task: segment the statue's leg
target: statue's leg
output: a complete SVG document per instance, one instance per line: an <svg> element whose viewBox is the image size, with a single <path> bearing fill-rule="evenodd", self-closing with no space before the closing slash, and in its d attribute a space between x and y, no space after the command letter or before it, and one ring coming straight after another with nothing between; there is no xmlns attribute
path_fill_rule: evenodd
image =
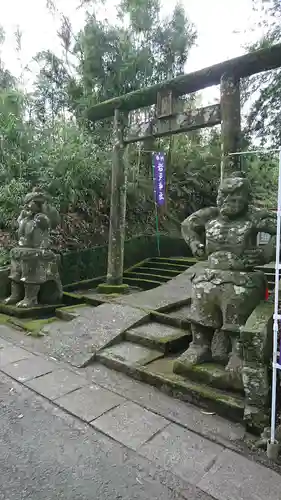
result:
<svg viewBox="0 0 281 500"><path fill-rule="evenodd" d="M224 333L221 329L217 329L215 332L213 337L211 346L212 356L213 361L214 361L220 364L225 365L228 363L229 355L230 349L231 351L231 345L230 341L229 336Z"/></svg>
<svg viewBox="0 0 281 500"><path fill-rule="evenodd" d="M211 361L211 349L210 349L213 330L208 327L205 327L201 325L191 324L192 336L192 341L189 347L174 363L173 369L174 373L182 375L186 375L187 370L192 366L205 362Z"/></svg>
<svg viewBox="0 0 281 500"><path fill-rule="evenodd" d="M10 276L9 277L11 281L11 295L5 300L5 304L8 305L14 305L23 298L23 287L20 281L21 277L21 265L20 260L17 255L13 255L17 252L13 251L12 251L10 272Z"/></svg>
<svg viewBox="0 0 281 500"><path fill-rule="evenodd" d="M17 306L19 307L26 308L34 307L38 305L38 294L40 289L40 285L36 284L26 283L25 286L25 294L24 299L19 302L18 302Z"/></svg>
<svg viewBox="0 0 281 500"><path fill-rule="evenodd" d="M185 354L185 359L189 361L192 364L202 363L202 362L211 360L211 342L214 330L212 328L197 324L191 324L192 337L192 341L188 349Z"/></svg>
<svg viewBox="0 0 281 500"><path fill-rule="evenodd" d="M3 302L7 305L14 305L18 303L22 298L23 294L23 288L21 284L21 283L15 281L11 281L11 295Z"/></svg>
<svg viewBox="0 0 281 500"><path fill-rule="evenodd" d="M193 285L192 294L191 321L192 341L190 344L188 349L175 361L174 368L175 373L183 373L185 367L209 361L211 360L211 343L215 329L219 328L222 323L219 310L215 303L216 286L208 282L200 282L200 283Z"/></svg>

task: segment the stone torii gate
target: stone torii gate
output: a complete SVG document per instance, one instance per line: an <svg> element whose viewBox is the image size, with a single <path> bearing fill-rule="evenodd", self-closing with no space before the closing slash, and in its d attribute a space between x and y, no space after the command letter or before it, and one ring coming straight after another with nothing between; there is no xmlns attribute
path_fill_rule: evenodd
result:
<svg viewBox="0 0 281 500"><path fill-rule="evenodd" d="M111 290L122 290L126 207L126 172L124 154L127 145L134 142L166 136L221 124L221 175L235 171L240 169L240 156L230 154L240 151L241 128L240 80L244 78L260 72L275 69L281 66L281 43L272 47L253 52L167 81L102 102L90 108L87 113L87 118L93 122L114 116L113 133L113 148L110 221L107 278L107 283ZM191 111L183 109L183 101L179 99L182 95L189 94L208 87L220 84L220 103ZM128 127L127 117L130 111L150 106L156 105L155 117L151 120L138 126Z"/></svg>

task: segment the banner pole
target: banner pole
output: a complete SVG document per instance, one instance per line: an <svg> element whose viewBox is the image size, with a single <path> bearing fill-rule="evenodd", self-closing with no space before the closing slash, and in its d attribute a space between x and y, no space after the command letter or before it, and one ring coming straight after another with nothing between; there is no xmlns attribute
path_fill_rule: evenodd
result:
<svg viewBox="0 0 281 500"><path fill-rule="evenodd" d="M153 185L154 196L155 214L155 218L156 236L156 240L158 256L160 257L160 243L159 224L158 214L157 199L156 183L155 170L155 155L156 154L152 153L152 165Z"/></svg>

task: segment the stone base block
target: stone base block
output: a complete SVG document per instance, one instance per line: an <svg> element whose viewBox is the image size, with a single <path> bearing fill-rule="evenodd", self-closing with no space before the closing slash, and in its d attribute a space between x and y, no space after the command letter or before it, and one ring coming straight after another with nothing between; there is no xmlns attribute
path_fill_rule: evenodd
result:
<svg viewBox="0 0 281 500"><path fill-rule="evenodd" d="M244 393L242 378L238 375L234 377L231 373L227 372L223 366L215 363L207 363L195 365L191 365L179 357L174 363L174 369L175 373L185 376L191 380L196 382L203 383L212 387L224 390L228 390L237 392Z"/></svg>
<svg viewBox="0 0 281 500"><path fill-rule="evenodd" d="M64 305L62 304L50 305L39 305L35 307L29 308L21 308L11 305L7 305L0 301L0 313L10 316L21 318L41 318L49 316L55 315L55 309Z"/></svg>

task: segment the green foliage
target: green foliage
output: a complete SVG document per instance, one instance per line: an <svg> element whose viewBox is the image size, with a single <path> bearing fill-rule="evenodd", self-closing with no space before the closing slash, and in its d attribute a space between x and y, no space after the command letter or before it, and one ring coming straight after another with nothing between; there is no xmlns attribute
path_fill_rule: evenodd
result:
<svg viewBox="0 0 281 500"><path fill-rule="evenodd" d="M259 139L264 147L270 144L280 147L281 139L281 120L280 111L281 89L281 70L278 69L257 75L251 77L245 85L245 99L250 99L251 106L247 119L249 132ZM262 32L261 38L254 44L247 49L254 50L271 46L281 41L281 4L280 0L252 0L254 9L258 18L258 30Z"/></svg>
<svg viewBox="0 0 281 500"><path fill-rule="evenodd" d="M190 51L196 40L196 31L179 3L167 18L163 18L159 0L119 0L117 22L100 21L97 2L84 1L87 11L84 28L78 33L74 33L68 19L63 17L58 35L63 47L63 56L59 57L47 49L34 56L38 69L33 92L25 95L15 84L15 80L0 62L0 226L2 230L2 246L8 247L13 243L7 240L7 234L12 232L25 194L34 186L39 184L49 192L62 215L62 226L54 234L56 246L60 249L84 249L85 255L89 252L89 259L85 258L85 265L78 260L69 264L73 281L95 275L98 264L91 256L91 246L107 244L110 207L110 194L112 121L108 119L93 125L84 122L85 110L94 103L154 84L182 73ZM210 132L197 132L143 144L143 150L133 144L128 149L126 234L128 238L136 234L148 235L155 232L155 211L151 162L151 154L145 150L157 149L165 151L167 156L167 206L159 216L161 233L179 235L181 221L195 210L215 203L220 171L220 132L215 128ZM250 178L254 189L254 197L261 203L275 204L276 161L254 156L246 158L243 166ZM275 132L276 142L280 131L277 101L280 88L275 71L276 85L262 91L260 105L252 109L249 119L254 129L257 122ZM152 110L132 113L131 120L142 120L153 114ZM278 39L279 26L276 21L274 29L263 43L270 43ZM142 245L140 241L134 250L134 262L142 258ZM106 268L107 251L103 250L100 258ZM196 98L192 95L188 101L190 107L196 107ZM271 0L276 13L280 12L279 4ZM250 134L244 147L252 147ZM55 16L56 7L49 1L50 8ZM5 34L0 30L0 46ZM261 136L265 138L265 131L260 127ZM20 46L20 33L16 34ZM3 263L7 257L4 251ZM267 100L266 92L271 92Z"/></svg>

